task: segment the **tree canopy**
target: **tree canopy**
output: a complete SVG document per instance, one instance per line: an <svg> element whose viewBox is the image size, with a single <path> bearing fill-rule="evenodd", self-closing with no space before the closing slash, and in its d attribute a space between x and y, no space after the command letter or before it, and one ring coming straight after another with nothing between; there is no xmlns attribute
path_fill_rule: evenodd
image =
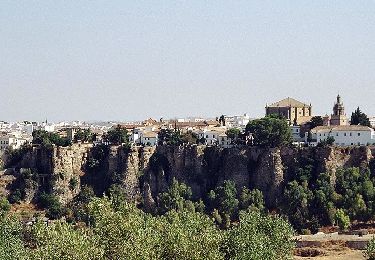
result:
<svg viewBox="0 0 375 260"><path fill-rule="evenodd" d="M124 143L127 144L129 141L128 131L124 128L123 128L119 125L113 129L109 130L105 136L104 135L104 140L112 144L116 145L120 145Z"/></svg>
<svg viewBox="0 0 375 260"><path fill-rule="evenodd" d="M254 145L266 147L277 147L291 143L292 139L291 131L289 126L287 120L283 118L279 118L272 116L266 116L266 117L259 119L254 120L249 122L246 127L246 134L252 133L254 140Z"/></svg>
<svg viewBox="0 0 375 260"><path fill-rule="evenodd" d="M351 125L359 125L371 127L371 125L368 116L360 110L359 106L352 114L351 117Z"/></svg>

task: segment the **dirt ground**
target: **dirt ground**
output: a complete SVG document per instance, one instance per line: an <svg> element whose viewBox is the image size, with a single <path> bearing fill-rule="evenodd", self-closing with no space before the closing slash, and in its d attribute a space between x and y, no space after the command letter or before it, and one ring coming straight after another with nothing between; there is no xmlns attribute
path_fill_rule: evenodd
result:
<svg viewBox="0 0 375 260"><path fill-rule="evenodd" d="M363 255L363 251L357 250L343 249L337 250L331 249L333 250L323 250L325 251L325 255L318 256L312 257L305 257L295 256L294 260L309 260L307 259L316 260L365 260L365 258Z"/></svg>
<svg viewBox="0 0 375 260"><path fill-rule="evenodd" d="M323 234L323 233L312 235L298 236L297 239L299 247L295 249L295 260L315 259L318 260L336 260L340 259L347 260L365 260L365 257L363 255L363 249L365 245L374 235L372 234L364 235L360 237L357 235L340 235L336 232L337 233ZM348 243L355 247L349 248ZM353 244L350 242L356 242Z"/></svg>

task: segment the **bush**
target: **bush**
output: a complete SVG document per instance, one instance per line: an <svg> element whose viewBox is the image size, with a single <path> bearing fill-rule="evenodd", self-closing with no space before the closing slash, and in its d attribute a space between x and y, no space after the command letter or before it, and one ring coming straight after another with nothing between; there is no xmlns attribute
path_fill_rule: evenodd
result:
<svg viewBox="0 0 375 260"><path fill-rule="evenodd" d="M23 196L22 195L21 191L18 189L15 190L15 191L10 194L8 198L10 203L14 204L15 203L19 203L22 199Z"/></svg>
<svg viewBox="0 0 375 260"><path fill-rule="evenodd" d="M70 179L69 184L69 189L72 191L76 189L78 184L78 181L76 177L74 177Z"/></svg>
<svg viewBox="0 0 375 260"><path fill-rule="evenodd" d="M375 237L373 237L368 243L368 244L365 251L364 252L364 256L369 260L375 260Z"/></svg>
<svg viewBox="0 0 375 260"><path fill-rule="evenodd" d="M47 209L46 216L53 219L57 219L63 216L64 212L64 209L62 205L56 196L52 194L42 193L39 197L39 201L38 201L40 206Z"/></svg>
<svg viewBox="0 0 375 260"><path fill-rule="evenodd" d="M338 209L336 212L335 216L335 220L337 224L340 228L342 230L347 230L350 226L350 220L349 216L345 213L343 209Z"/></svg>
<svg viewBox="0 0 375 260"><path fill-rule="evenodd" d="M0 219L4 218L6 216L9 211L11 207L9 201L4 197L0 196Z"/></svg>

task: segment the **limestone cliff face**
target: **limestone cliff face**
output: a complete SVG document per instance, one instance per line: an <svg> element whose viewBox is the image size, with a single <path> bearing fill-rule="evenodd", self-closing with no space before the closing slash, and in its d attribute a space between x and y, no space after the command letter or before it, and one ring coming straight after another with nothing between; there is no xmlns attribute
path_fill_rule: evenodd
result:
<svg viewBox="0 0 375 260"><path fill-rule="evenodd" d="M268 206L275 206L282 192L283 186L291 173L290 169L297 167L300 160L314 160L318 172L330 172L334 183L336 168L345 167L367 167L375 152L367 147L342 148L338 147L312 148L302 148L262 149L254 147L237 147L225 149L217 147L191 145L187 146L134 147L126 149L120 146L111 146L102 173L107 182L111 176L117 176L116 182L122 186L128 200L142 202L151 212L157 198L157 194L166 190L173 178L185 183L191 187L195 198L205 196L209 190L214 188L225 180L233 180L239 190L243 186L260 189L263 193ZM40 184L59 197L61 202L66 203L73 199L80 191L80 185L87 173L86 164L91 152L92 145L86 144L75 144L70 147L54 147L50 149L34 148L24 156L16 167L33 168L38 170L41 179Z"/></svg>
<svg viewBox="0 0 375 260"><path fill-rule="evenodd" d="M50 176L49 176L48 171L45 177L48 177L50 184L51 192L59 197L61 202L65 204L73 199L80 191L80 182L81 176L85 175L84 168L90 149L93 146L86 144L80 144L69 147L54 147L53 151Z"/></svg>

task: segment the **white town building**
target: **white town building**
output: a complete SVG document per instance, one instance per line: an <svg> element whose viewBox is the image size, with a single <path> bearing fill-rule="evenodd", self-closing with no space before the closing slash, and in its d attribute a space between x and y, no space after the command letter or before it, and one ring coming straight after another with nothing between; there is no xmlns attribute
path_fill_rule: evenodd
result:
<svg viewBox="0 0 375 260"><path fill-rule="evenodd" d="M31 141L31 138L23 137L18 137L14 135L8 134L9 135L0 136L0 150L6 150L8 147L14 150L20 148L22 145Z"/></svg>
<svg viewBox="0 0 375 260"><path fill-rule="evenodd" d="M141 144L148 146L156 146L158 142L158 134L154 132L141 132L140 135L139 139Z"/></svg>
<svg viewBox="0 0 375 260"><path fill-rule="evenodd" d="M318 126L311 130L310 143L314 145L318 144L320 142L325 140L329 137L334 137L334 144L340 146L363 145L371 144L375 144L375 133L374 129L366 126L354 125L339 125L335 126L334 125L330 126ZM308 142L308 135L306 132L305 141Z"/></svg>

